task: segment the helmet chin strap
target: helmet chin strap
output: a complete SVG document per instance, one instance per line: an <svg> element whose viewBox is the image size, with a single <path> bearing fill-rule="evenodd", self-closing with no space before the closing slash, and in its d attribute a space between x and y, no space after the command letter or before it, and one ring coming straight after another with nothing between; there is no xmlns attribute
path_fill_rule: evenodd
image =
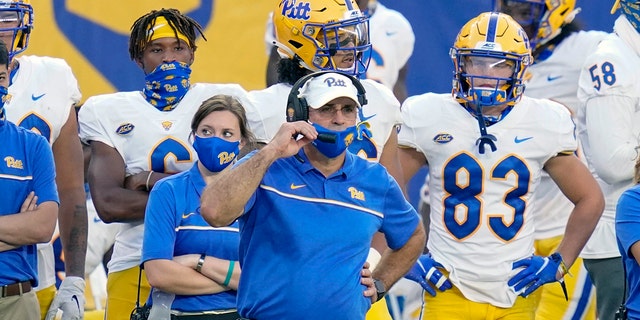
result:
<svg viewBox="0 0 640 320"><path fill-rule="evenodd" d="M482 111L483 106L495 106L500 104L500 100L504 100L506 93L502 90L497 90L493 88L489 89L483 88L471 88L469 94L470 96L474 97L474 100L478 102L475 107L474 112L479 125L480 134L481 134L480 138L476 140L476 144L479 148L479 154L485 154L485 145L489 145L492 152L496 152L497 148L494 142L498 139L493 135L488 133L486 127L485 120Z"/></svg>

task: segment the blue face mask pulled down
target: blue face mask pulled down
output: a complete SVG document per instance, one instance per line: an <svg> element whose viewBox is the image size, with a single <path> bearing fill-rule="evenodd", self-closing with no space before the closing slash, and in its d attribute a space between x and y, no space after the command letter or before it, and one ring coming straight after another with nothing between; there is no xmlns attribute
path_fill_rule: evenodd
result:
<svg viewBox="0 0 640 320"><path fill-rule="evenodd" d="M220 172L233 163L239 153L239 147L240 141L232 142L227 141L218 137L203 138L195 135L193 146L198 156L199 160L208 171L215 172Z"/></svg>
<svg viewBox="0 0 640 320"><path fill-rule="evenodd" d="M143 94L146 100L160 111L172 111L186 94L190 86L190 79L191 70L188 64L180 62L174 61L173 62L161 64L150 73L145 76L145 87L143 90Z"/></svg>
<svg viewBox="0 0 640 320"><path fill-rule="evenodd" d="M312 143L318 150L318 151L324 155L328 158L334 158L343 153L356 137L357 131L356 126L349 127L342 131L336 131L330 130L314 123L312 124L315 128L319 135L333 136L336 138L334 142L321 141L320 139L315 139Z"/></svg>

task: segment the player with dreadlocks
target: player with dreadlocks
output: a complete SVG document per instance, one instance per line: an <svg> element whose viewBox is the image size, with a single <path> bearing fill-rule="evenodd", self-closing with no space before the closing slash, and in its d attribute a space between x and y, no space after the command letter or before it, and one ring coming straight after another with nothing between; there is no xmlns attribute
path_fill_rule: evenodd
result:
<svg viewBox="0 0 640 320"><path fill-rule="evenodd" d="M113 93L89 98L79 112L80 138L91 145L91 160L88 172L88 180L94 204L101 219L107 223L118 222L123 223L123 229L116 237L112 258L108 266L106 319L129 319L129 315L134 307L138 284L142 300L150 294L150 287L144 275L139 283L139 268L144 227L143 219L149 193L157 181L171 174L190 169L197 158L189 139L191 117L203 101L216 94L226 94L236 97L246 108L249 104L244 89L235 84L220 85L216 84L190 83L191 65L194 60L195 45L198 34L204 38L201 26L194 20L173 9L153 10L135 21L131 29L129 52L132 59L145 73L145 86L139 91Z"/></svg>

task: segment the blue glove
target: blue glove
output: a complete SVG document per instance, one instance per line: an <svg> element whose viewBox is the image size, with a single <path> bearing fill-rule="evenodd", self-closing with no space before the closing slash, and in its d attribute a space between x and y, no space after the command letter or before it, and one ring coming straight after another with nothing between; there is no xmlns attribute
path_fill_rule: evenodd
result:
<svg viewBox="0 0 640 320"><path fill-rule="evenodd" d="M555 253L547 257L538 256L534 255L528 258L514 262L512 269L524 268L508 281L508 285L514 288L515 293L525 289L520 295L526 297L544 284L558 281L562 286L566 297L566 288L562 279L558 280L556 276L559 270L563 276L566 271L561 255L559 253Z"/></svg>
<svg viewBox="0 0 640 320"><path fill-rule="evenodd" d="M444 268L441 264L435 261L429 253L422 255L416 262L404 277L405 278L411 280L420 284L424 290L428 292L431 296L436 296L436 292L432 285L439 289L441 292L452 288L452 285L448 278L440 271L436 268Z"/></svg>

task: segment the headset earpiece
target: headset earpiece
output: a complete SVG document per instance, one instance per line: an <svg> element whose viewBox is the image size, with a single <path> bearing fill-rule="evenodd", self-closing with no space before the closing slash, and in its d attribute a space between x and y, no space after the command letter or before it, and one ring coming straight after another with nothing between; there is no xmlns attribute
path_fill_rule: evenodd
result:
<svg viewBox="0 0 640 320"><path fill-rule="evenodd" d="M288 96L287 102L286 115L287 122L304 121L308 121L309 105L304 97L299 97L300 92L300 88L304 86L306 82L313 78L329 73L338 73L349 78L358 91L358 101L361 106L367 105L366 92L360 81L354 76L344 73L332 70L326 70L322 71L316 72L304 76L294 83Z"/></svg>

